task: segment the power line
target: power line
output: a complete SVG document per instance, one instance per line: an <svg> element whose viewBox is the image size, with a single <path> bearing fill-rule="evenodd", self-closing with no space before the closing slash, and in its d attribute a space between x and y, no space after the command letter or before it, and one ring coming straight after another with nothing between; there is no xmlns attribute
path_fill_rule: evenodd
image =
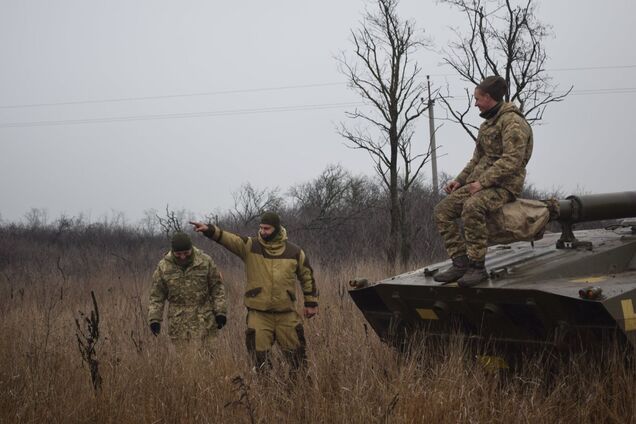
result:
<svg viewBox="0 0 636 424"><path fill-rule="evenodd" d="M636 93L636 87L620 87L618 88L609 88L587 89L573 90L567 95L570 96L602 95L621 94L631 94ZM464 101L468 98L464 92L463 94L459 95L453 95L443 96L447 99L451 101ZM559 96L567 93L565 91L560 93L554 93L555 96Z"/></svg>
<svg viewBox="0 0 636 424"><path fill-rule="evenodd" d="M620 69L636 69L636 64L634 65L618 65L596 66L580 67L558 68L553 68L544 70L547 72L553 72L576 71L603 70ZM432 73L427 75L429 75L432 77L459 77L458 73L442 73L436 74Z"/></svg>
<svg viewBox="0 0 636 424"><path fill-rule="evenodd" d="M632 88L604 88L600 89L578 90L574 90L569 94L574 96L581 95L614 94L627 94L636 92L636 87Z"/></svg>
<svg viewBox="0 0 636 424"><path fill-rule="evenodd" d="M636 65L609 65L605 66L598 66L584 67L562 68L556 68L547 70L551 72L572 71L596 70L620 69L631 69L636 68Z"/></svg>
<svg viewBox="0 0 636 424"><path fill-rule="evenodd" d="M56 102L4 105L0 105L0 109L10 109L29 108L86 104L94 104L128 102L178 98L199 97L232 94L290 90L308 88L316 88L334 86L342 86L348 84L345 82L327 82L325 83L318 83L270 87L237 89L191 93L132 97L125 97L106 99L96 99ZM609 65L605 66L576 67L547 69L548 72L579 71L621 69L635 69L636 65ZM442 73L438 74L428 74L434 77L440 77L459 76L455 73Z"/></svg>
<svg viewBox="0 0 636 424"><path fill-rule="evenodd" d="M334 109L346 107L365 105L361 102L346 102L339 103L273 107L249 109L241 109L204 112L163 114L126 116L107 118L94 118L63 120L37 121L25 122L16 122L0 124L0 128L36 127L49 126L70 125L104 123L137 121L167 119L175 119L194 118L251 114L283 112L308 111L313 110Z"/></svg>
<svg viewBox="0 0 636 424"><path fill-rule="evenodd" d="M303 111L333 109L356 106L364 106L368 104L361 102L342 102L338 103L270 107L262 108L225 110L205 112L176 113L166 114L136 115L105 118L94 118L59 120L14 122L0 124L0 128L10 128L33 127L88 124L151 120L195 118L223 116L242 115L265 113L292 112ZM608 88L573 90L569 95L574 96L620 94L632 94L636 93L636 87L626 87L624 88ZM458 96L445 96L450 101L466 101L465 95Z"/></svg>
<svg viewBox="0 0 636 424"><path fill-rule="evenodd" d="M28 108L52 106L59 106L85 104L111 103L135 101L140 101L161 99L180 98L210 96L228 94L234 94L256 92L276 91L306 88L312 88L341 85L345 85L347 83L317 83L310 84L283 86L276 87L254 88L227 90L208 92L192 93L165 95L146 96L138 97L128 97L105 99L82 100L74 101L43 103L22 104L12 105L0 105L0 109L24 108Z"/></svg>

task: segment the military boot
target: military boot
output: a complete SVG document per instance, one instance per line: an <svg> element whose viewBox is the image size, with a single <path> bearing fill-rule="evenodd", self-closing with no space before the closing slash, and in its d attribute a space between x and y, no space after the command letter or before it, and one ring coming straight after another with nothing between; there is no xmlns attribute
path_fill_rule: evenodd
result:
<svg viewBox="0 0 636 424"><path fill-rule="evenodd" d="M462 255L456 257L452 259L452 266L444 272L438 273L434 275L434 280L438 282L447 283L455 282L456 281L465 274L468 269L469 261L467 255Z"/></svg>
<svg viewBox="0 0 636 424"><path fill-rule="evenodd" d="M307 366L307 359L305 349L303 347L293 350L283 350L283 353L292 371L296 371Z"/></svg>
<svg viewBox="0 0 636 424"><path fill-rule="evenodd" d="M487 270L486 270L484 261L478 261L470 260L469 262L468 269L463 276L457 282L459 287L472 287L481 283L488 280L489 276Z"/></svg>
<svg viewBox="0 0 636 424"><path fill-rule="evenodd" d="M253 370L254 370L259 374L267 374L272 370L273 366L271 360L269 351L255 351L253 355L254 366Z"/></svg>

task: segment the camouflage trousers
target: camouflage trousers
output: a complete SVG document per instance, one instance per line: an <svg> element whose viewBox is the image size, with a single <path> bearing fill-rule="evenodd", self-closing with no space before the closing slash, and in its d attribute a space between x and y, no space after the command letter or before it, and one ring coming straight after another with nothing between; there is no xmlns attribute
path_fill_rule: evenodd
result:
<svg viewBox="0 0 636 424"><path fill-rule="evenodd" d="M283 353L293 369L297 369L306 364L306 344L302 322L296 311L284 312L266 312L248 309L247 319L246 342L247 349L257 370L271 367L270 352L274 342L278 343Z"/></svg>
<svg viewBox="0 0 636 424"><path fill-rule="evenodd" d="M464 185L450 194L436 205L434 214L438 229L444 241L447 252L451 259L461 255L467 254L470 259L477 261L484 261L488 243L488 233L486 225L486 216L489 212L500 208L505 204L514 200L514 196L507 189L494 187L483 189L470 196L469 185ZM459 226L455 220L461 217L465 234L462 236Z"/></svg>

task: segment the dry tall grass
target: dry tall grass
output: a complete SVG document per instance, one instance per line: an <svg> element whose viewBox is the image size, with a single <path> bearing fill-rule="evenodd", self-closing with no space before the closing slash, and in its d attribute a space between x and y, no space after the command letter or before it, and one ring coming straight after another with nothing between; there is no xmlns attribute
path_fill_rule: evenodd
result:
<svg viewBox="0 0 636 424"><path fill-rule="evenodd" d="M514 422L636 422L635 369L616 356L611 364L588 363L583 357L563 366L558 375L548 380L542 361L534 361L517 375L504 377L487 372L475 364L460 340L435 348L415 344L409 352L400 355L377 338L346 293L344 284L351 276L383 277L385 273L378 264L358 262L332 267L322 266L315 270L321 290L321 314L305 324L309 348L309 378L286 379L284 363L277 363L278 372L271 378L258 378L250 369L244 344L245 312L241 302L243 271L237 264L223 268L230 304L229 321L211 352L195 349L178 355L165 336L152 337L145 322L149 277L161 250L142 245L117 252L99 247L65 248L15 240L0 275L0 422L180 423L201 422L308 422L313 423ZM96 393L77 346L75 319L93 308L90 292L94 291L99 306L101 333L96 352L102 384ZM214 256L217 248L203 242L198 244Z"/></svg>

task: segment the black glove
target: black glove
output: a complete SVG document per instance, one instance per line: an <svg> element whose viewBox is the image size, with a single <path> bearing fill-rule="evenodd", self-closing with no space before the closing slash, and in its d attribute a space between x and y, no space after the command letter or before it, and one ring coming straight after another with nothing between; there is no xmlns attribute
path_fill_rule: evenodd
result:
<svg viewBox="0 0 636 424"><path fill-rule="evenodd" d="M209 238L211 238L214 236L216 227L215 226L215 225L211 223L207 223L209 224L206 224L208 228L206 231L202 232L203 235Z"/></svg>
<svg viewBox="0 0 636 424"><path fill-rule="evenodd" d="M217 322L217 327L218 329L222 329L225 325L227 321L227 319L225 315L216 315L215 318L216 324Z"/></svg>
<svg viewBox="0 0 636 424"><path fill-rule="evenodd" d="M153 335L156 336L160 333L161 329L161 324L158 322L153 322L151 323L150 324L150 329Z"/></svg>

